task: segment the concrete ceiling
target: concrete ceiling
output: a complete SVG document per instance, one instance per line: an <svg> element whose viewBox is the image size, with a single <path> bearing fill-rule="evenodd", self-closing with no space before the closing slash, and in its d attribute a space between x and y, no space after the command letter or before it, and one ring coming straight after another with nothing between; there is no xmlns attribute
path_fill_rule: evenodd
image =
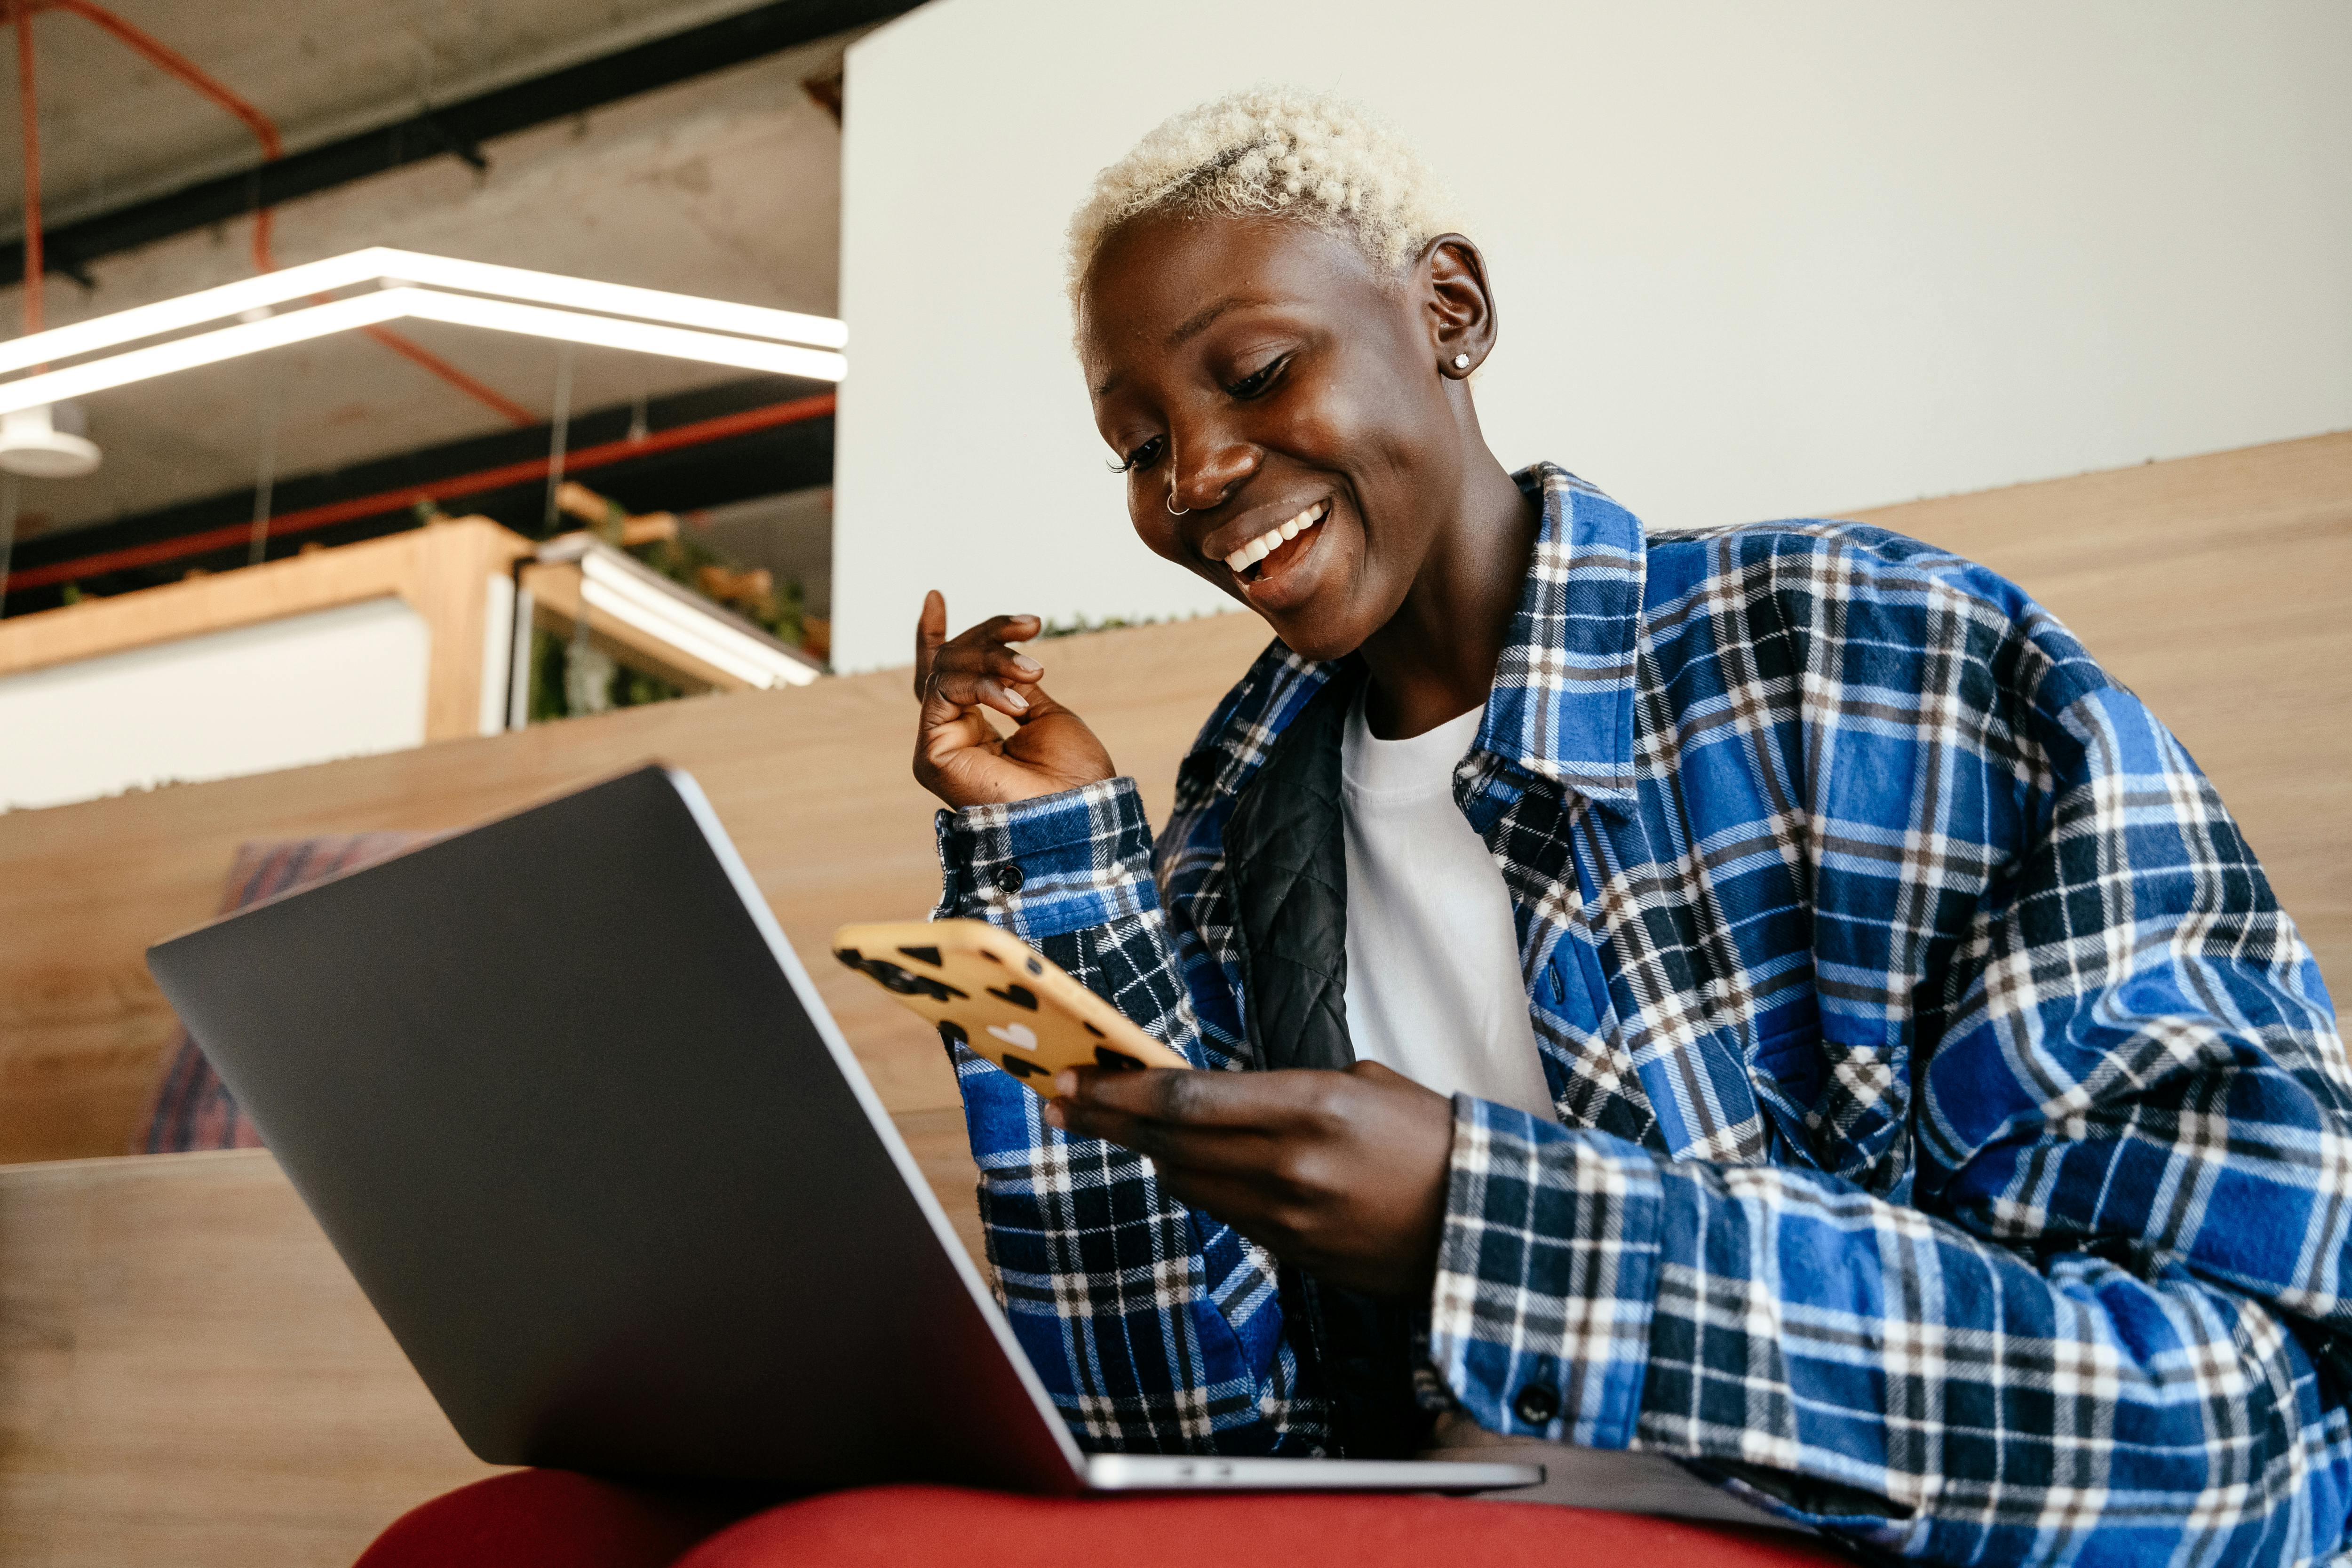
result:
<svg viewBox="0 0 2352 1568"><path fill-rule="evenodd" d="M750 7L752 0L274 0L267 4L208 4L204 0L105 0L108 9L186 58L274 120L291 152ZM256 147L251 132L80 16L49 10L35 18L47 216L58 222L251 163ZM21 208L21 173L12 157L0 176L0 212Z"/></svg>
<svg viewBox="0 0 2352 1568"><path fill-rule="evenodd" d="M839 129L800 84L838 57L848 34L489 142L486 174L442 158L278 208L274 251L283 265L380 244L830 314L836 300ZM89 433L106 453L100 473L81 480L25 483L22 531L30 536L252 485L272 408L278 473L305 473L508 427L499 415L366 339L346 336L98 395L86 401ZM417 111L420 104L588 58L743 6L610 0L591 8L532 0L469 5L333 0L202 8L187 0L127 0L121 11L282 120L290 149ZM57 220L251 163L252 142L241 128L69 14L39 17L45 208ZM52 276L46 316L52 326L233 279L250 271L248 225L241 222L95 262L92 291ZM543 419L551 412L560 349L540 341L413 323L407 335ZM583 348L575 360L572 406L588 408L740 378L737 370ZM18 319L18 291L0 289L0 322ZM13 159L0 187L22 195Z"/></svg>

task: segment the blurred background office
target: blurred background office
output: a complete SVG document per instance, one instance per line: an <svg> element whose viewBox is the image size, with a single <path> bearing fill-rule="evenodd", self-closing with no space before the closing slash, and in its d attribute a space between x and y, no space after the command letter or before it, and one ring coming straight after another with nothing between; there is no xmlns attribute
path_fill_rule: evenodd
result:
<svg viewBox="0 0 2352 1568"><path fill-rule="evenodd" d="M1163 810L1182 751L1265 630L1134 539L1069 348L1062 227L1097 171L1168 114L1230 88L1280 81L1347 93L1396 121L1451 184L1494 272L1503 333L1475 395L1504 460L1563 462L1663 529L1792 515L1861 516L1970 555L2022 583L2163 715L2219 784L2329 974L2352 973L2352 8L2336 0L8 0L0 104L0 1563L346 1562L401 1509L478 1473L144 973L145 945L211 914L648 759L692 768L803 952L844 921L917 916L937 894L928 800L907 775L910 624L926 588L945 588L958 626L1000 611L1045 616L1051 679ZM933 1037L828 965L815 981L950 1215L977 1237L955 1082Z"/></svg>

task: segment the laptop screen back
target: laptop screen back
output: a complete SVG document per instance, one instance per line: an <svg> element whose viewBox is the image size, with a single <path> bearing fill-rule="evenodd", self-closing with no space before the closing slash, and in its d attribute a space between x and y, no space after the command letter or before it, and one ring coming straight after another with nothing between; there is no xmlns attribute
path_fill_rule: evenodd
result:
<svg viewBox="0 0 2352 1568"><path fill-rule="evenodd" d="M1074 1449L1045 1411L940 1215L772 921L745 905L746 879L690 779L650 767L236 915L152 950L153 973L472 1451L494 1463L829 1486L922 1478L1058 1490L1075 1489Z"/></svg>

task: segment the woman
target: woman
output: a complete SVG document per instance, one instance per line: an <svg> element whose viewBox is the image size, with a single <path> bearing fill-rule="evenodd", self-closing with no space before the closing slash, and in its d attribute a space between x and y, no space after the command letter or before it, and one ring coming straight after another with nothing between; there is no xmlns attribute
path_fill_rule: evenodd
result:
<svg viewBox="0 0 2352 1568"><path fill-rule="evenodd" d="M1133 786L1021 651L1037 619L998 616L950 640L936 593L918 626L919 779L940 797L941 911L1007 925L1211 1072L1064 1076L1050 1107L970 1056L958 1057L994 1259L1012 1319L1081 1439L1101 1448L1406 1454L1444 1417L1500 1436L1663 1454L1754 1504L1887 1552L1951 1563L2077 1558L2217 1562L2298 1561L2335 1550L2352 1492L2345 1291L2352 1079L2315 967L2216 796L2177 742L2044 612L1992 574L1882 530L1802 522L1662 536L1559 468L1507 473L1481 438L1470 380L1497 342L1487 268L1409 152L1340 103L1283 92L1236 96L1175 118L1105 174L1071 231L1076 349L1141 538L1262 616L1277 638L1207 722L1156 850Z"/></svg>

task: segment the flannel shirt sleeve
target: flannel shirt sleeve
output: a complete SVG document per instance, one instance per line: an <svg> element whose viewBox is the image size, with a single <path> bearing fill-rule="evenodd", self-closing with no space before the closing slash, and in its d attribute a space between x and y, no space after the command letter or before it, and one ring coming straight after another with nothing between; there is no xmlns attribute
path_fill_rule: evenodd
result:
<svg viewBox="0 0 2352 1568"><path fill-rule="evenodd" d="M1692 1461L1769 1507L1888 1552L1941 1562L2278 1563L2334 1559L2351 1493L2340 1336L2352 1327L2343 1284L2352 1173L2352 1079L2315 966L2210 787L2175 741L2126 692L2105 687L2048 721L2054 775L2008 884L1987 897L1966 950L1953 955L1941 1037L1914 1046L1911 1177L1883 1197L1814 1170L1670 1161L1613 1138L1461 1100L1433 1320L1433 1358L1459 1399L1487 1427L1606 1447L1638 1447Z"/></svg>
<svg viewBox="0 0 2352 1568"><path fill-rule="evenodd" d="M991 1261L1010 1323L1075 1436L1090 1450L1245 1455L1300 1451L1312 1438L1291 1421L1297 1361L1282 1340L1271 1265L1234 1232L1161 1193L1148 1160L1106 1142L1069 1138L1042 1121L1044 1100L969 1050L951 1046L981 1180L980 1205ZM1037 800L940 812L937 821L944 890L934 918L981 918L1013 931L1113 1004L1147 1032L1203 1065L1197 1026L1153 878L1151 833L1132 780L1122 777Z"/></svg>

